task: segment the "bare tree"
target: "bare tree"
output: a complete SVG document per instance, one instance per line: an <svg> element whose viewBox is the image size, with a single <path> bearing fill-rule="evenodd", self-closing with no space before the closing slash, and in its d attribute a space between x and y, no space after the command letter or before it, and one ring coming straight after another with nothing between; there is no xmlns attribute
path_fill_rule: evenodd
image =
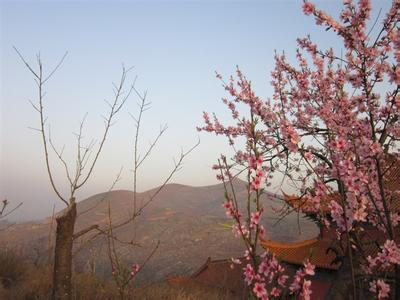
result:
<svg viewBox="0 0 400 300"><path fill-rule="evenodd" d="M51 139L50 130L46 131L46 118L43 99L45 86L62 64L67 54L63 56L54 69L51 70L48 74L44 74L42 61L39 54L37 57L37 69L33 68L25 59L15 47L14 48L19 57L33 76L38 89L37 103L30 102L32 106L39 116L39 126L36 130L40 133L42 142L45 161L48 177L53 190L61 202L63 202L66 206L61 215L56 217L56 236L54 256L53 286L52 299L71 299L71 284L72 252L74 237L74 229L77 216L76 201L75 196L77 191L85 185L91 176L102 151L112 125L116 116L121 110L134 88L133 84L125 91L127 76L131 69L126 69L123 65L120 79L118 84L113 84L113 89L114 95L112 101L108 102L109 110L108 114L104 118L104 128L100 141L97 146L93 140L85 146L82 141L84 124L85 119L81 122L78 134L76 134L76 138L77 144L75 162L75 170L72 172L63 155L64 148L60 150L56 148ZM68 195L63 195L55 182L52 167L52 163L49 157L49 150L53 150L56 156L63 166L70 189Z"/></svg>
<svg viewBox="0 0 400 300"><path fill-rule="evenodd" d="M124 291L134 277L121 264L121 259L116 247L116 243L128 244L134 247L139 245L133 240L129 241L118 240L113 231L134 221L143 211L159 194L181 168L186 157L198 146L198 142L186 152L182 150L179 157L159 188L154 191L143 203L137 205L137 174L139 169L150 155L161 137L167 129L166 125L161 127L159 132L155 138L149 145L141 157L139 150L139 138L143 113L149 108L151 103L147 102L147 93L140 93L133 84L124 92L127 75L130 70L123 67L119 84L113 84L114 97L112 101L107 103L110 109L108 115L104 118L105 126L101 140L97 149L93 140L87 145L82 144L85 117L80 124L79 131L76 135L77 147L75 160L76 166L73 173L63 155L64 147L60 150L54 145L50 132L45 130L46 120L44 111L43 98L44 94L43 89L46 82L52 77L56 70L60 67L66 56L65 54L54 69L46 76L44 75L42 61L37 55L38 71L32 68L16 48L14 48L20 58L34 77L39 92L37 104L30 103L40 116L40 126L37 130L41 135L47 171L52 188L58 197L68 207L56 219L57 224L54 257L53 286L52 299L71 299L71 291L72 259L74 255L72 251L74 241L90 232L96 231L93 235L86 239L75 253L79 252L86 244L100 236L105 236L108 247L108 255L112 268L120 270L116 282L120 289L122 299L124 295ZM121 109L132 92L136 94L140 100L138 104L139 112L136 117L131 115L135 123L133 159L133 195L131 212L129 217L113 225L111 217L111 207L109 202L108 213L108 224L93 224L77 232L74 232L75 225L77 217L89 212L104 200L120 179L122 169L101 201L88 209L77 214L75 197L76 191L84 185L91 175L102 150L115 116ZM49 148L53 151L63 167L70 189L68 196L64 197L56 186L49 157ZM144 267L158 248L158 243L135 274ZM50 237L52 229L50 229L49 242L49 249L51 249L51 242Z"/></svg>
<svg viewBox="0 0 400 300"><path fill-rule="evenodd" d="M166 125L162 126L154 140L150 143L142 156L139 152L139 141L142 118L145 111L149 109L151 103L147 101L147 93L140 93L135 88L135 92L139 98L138 106L139 110L137 117L131 116L135 123L134 145L133 156L133 198L132 209L129 217L117 224L113 224L111 213L111 208L110 201L108 201L108 223L106 228L99 232L106 235L108 257L112 270L113 278L118 288L121 300L126 299L127 296L133 299L134 295L132 289L130 294L127 287L132 286L135 278L141 272L157 250L160 244L159 239L153 248L150 252L140 264L136 263L130 266L126 266L120 253L119 254L117 244L125 244L132 247L142 246L136 242L136 230L132 241L122 241L116 237L114 230L128 224L135 222L136 218L140 216L145 208L149 206L166 186L172 178L181 168L184 160L199 144L198 142L186 152L182 150L177 161L174 160L174 165L167 176L164 179L160 187L146 197L144 202L138 203L137 191L138 181L138 171L150 156L160 139L167 129Z"/></svg>

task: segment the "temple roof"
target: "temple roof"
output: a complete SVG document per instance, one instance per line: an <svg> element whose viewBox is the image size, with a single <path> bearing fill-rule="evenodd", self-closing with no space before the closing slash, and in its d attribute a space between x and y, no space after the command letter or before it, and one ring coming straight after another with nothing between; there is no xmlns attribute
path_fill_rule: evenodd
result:
<svg viewBox="0 0 400 300"><path fill-rule="evenodd" d="M232 296L228 299L244 299L243 296L247 294L248 291L243 279L243 272L242 267L231 268L232 263L232 259L227 259L213 260L209 257L201 267L191 275L187 276L167 276L166 281L170 286L183 288L193 286L203 287L208 289L211 288L219 289L227 292ZM246 258L240 258L243 263Z"/></svg>
<svg viewBox="0 0 400 300"><path fill-rule="evenodd" d="M181 288L189 287L192 285L198 285L209 288L221 288L226 291L230 292L230 297L226 298L231 300L236 299L248 299L248 289L243 279L243 266L247 263L245 258L238 258L242 261L242 265L236 265L232 270L231 266L232 262L231 259L212 260L209 257L206 262L195 272L190 276L185 277L179 276L170 276L165 279L170 286ZM322 270L317 270L315 275L312 279L312 289L311 300L315 300L326 299L330 290L332 283L332 274L329 272L325 272ZM285 264L285 275L292 277L296 273L297 267ZM272 288L272 285L267 288Z"/></svg>
<svg viewBox="0 0 400 300"><path fill-rule="evenodd" d="M293 208L307 214L308 213L314 213L315 211L315 206L313 202L311 201L305 196L288 195L282 191L282 192L284 196L284 201ZM339 194L335 192L336 193L329 194L320 200L320 210L324 213L329 213L330 209L329 208L329 204L333 201L337 201L337 203L340 199L340 195Z"/></svg>
<svg viewBox="0 0 400 300"><path fill-rule="evenodd" d="M321 239L315 238L300 242L292 243L287 243L261 239L260 242L263 248L268 250L273 253L282 261L293 264L302 265L308 258L312 264L319 268L334 270L339 270L341 263L330 264L335 259L336 255L331 251L327 251L332 245L332 240L328 239Z"/></svg>
<svg viewBox="0 0 400 300"><path fill-rule="evenodd" d="M388 160L387 159L387 164L388 164L385 177L386 181L386 185L389 190L394 191L400 191L400 160L398 159L393 155L392 154Z"/></svg>

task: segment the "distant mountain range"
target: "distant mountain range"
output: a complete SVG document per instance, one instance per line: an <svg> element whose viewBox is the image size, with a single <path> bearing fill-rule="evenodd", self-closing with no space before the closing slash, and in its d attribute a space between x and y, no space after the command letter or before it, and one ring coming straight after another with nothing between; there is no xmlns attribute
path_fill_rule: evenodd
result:
<svg viewBox="0 0 400 300"><path fill-rule="evenodd" d="M230 228L233 222L227 217L221 205L224 200L224 189L223 184L199 187L195 187L177 184L168 184L133 222L114 231L119 240L128 241L134 240L140 247L117 243L119 251L127 263L137 263L141 264L159 241L159 247L152 258L140 274L139 280L152 281L162 280L166 275L186 274L195 270L210 257L216 259L243 256L243 244L241 240L234 237ZM76 232L96 223L104 227L108 221L108 206L110 202L112 222L116 224L126 219L132 210L133 191L117 190L92 196L78 203L78 218L76 226ZM264 201L265 212L264 217L268 238L283 241L297 241L317 236L316 225L296 214L289 215L274 225L280 219L275 211L282 208L283 202L272 195L266 194ZM0 240L9 244L32 250L34 249L45 258L48 245L51 216L39 222L29 222L17 224L4 231L0 231ZM77 252L75 256L76 269L94 268L98 274L106 277L110 275L110 269L106 254L106 242L103 236L90 240L95 231L83 237L84 245L78 240L75 247ZM247 185L238 179L234 184L235 192L238 199L245 199ZM159 189L156 188L145 192L137 194L138 204L144 203ZM298 224L300 224L300 234Z"/></svg>

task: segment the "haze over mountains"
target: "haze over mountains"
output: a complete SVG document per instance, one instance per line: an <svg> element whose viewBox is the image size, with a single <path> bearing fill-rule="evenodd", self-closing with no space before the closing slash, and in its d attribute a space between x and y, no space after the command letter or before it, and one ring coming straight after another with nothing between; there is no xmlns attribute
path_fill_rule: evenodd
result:
<svg viewBox="0 0 400 300"><path fill-rule="evenodd" d="M126 244L118 244L118 249L127 263L142 263L159 242L159 247L152 258L140 274L139 280L152 281L162 280L166 275L177 274L185 274L195 271L209 256L214 259L243 256L243 244L241 240L234 237L230 228L232 224L221 205L224 200L224 191L223 184L200 187L195 187L169 183L134 222L119 228L114 233L118 239L138 243L139 247ZM132 210L133 192L125 190L117 190L95 195L78 203L78 217L76 225L76 232L91 225L97 224L104 229L108 221L108 208L110 203L112 223L117 224L129 217ZM268 238L283 241L295 241L317 236L317 230L314 224L295 214L291 214L274 226L279 216L273 211L282 208L283 202L272 195L267 195L264 203L265 211L264 217ZM4 231L0 231L0 239L12 245L37 249L38 256L46 257L48 245L51 216L41 221L17 224ZM78 241L75 246L75 269L95 269L98 274L106 277L110 275L110 269L106 253L106 239L101 236L91 240L96 231L92 231L85 236L82 243ZM234 183L237 199L244 199L246 192L245 183L239 180ZM158 188L137 195L138 205L145 203ZM301 229L301 235L298 226L299 221Z"/></svg>

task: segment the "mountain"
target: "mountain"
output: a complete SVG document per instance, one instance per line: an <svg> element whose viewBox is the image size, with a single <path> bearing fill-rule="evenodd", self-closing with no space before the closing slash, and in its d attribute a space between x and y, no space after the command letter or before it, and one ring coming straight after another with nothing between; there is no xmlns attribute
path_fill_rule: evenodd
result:
<svg viewBox="0 0 400 300"><path fill-rule="evenodd" d="M215 259L243 256L243 244L241 240L234 237L230 228L232 222L227 218L221 205L224 200L224 189L223 184L199 187L195 187L177 184L167 184L134 221L114 231L115 236L123 242L133 241L140 246L133 246L126 243L116 243L117 249L127 264L137 263L142 264L159 242L158 248L141 273L139 280L152 281L160 280L169 275L190 273L204 263L209 256ZM117 190L98 194L77 203L78 216L76 227L76 232L95 224L99 224L100 228L105 228L109 221L108 210L110 206L112 223L116 225L129 218L133 203L133 191ZM318 234L314 224L295 214L290 214L274 225L279 219L275 211L283 206L283 202L272 195L267 195L264 200L265 213L264 218L269 238L284 241L295 241L309 238ZM17 224L0 233L0 240L5 241L9 244L31 249L36 248L44 257L48 247L51 217L38 222L30 222ZM110 275L110 268L107 259L107 244L104 236L93 237L96 231L91 231L75 244L75 261L76 269L95 268L97 273L106 277ZM245 199L246 187L243 181L238 180L233 183L237 199ZM160 188L156 188L136 195L138 206L149 200ZM299 233L298 221L303 232Z"/></svg>

